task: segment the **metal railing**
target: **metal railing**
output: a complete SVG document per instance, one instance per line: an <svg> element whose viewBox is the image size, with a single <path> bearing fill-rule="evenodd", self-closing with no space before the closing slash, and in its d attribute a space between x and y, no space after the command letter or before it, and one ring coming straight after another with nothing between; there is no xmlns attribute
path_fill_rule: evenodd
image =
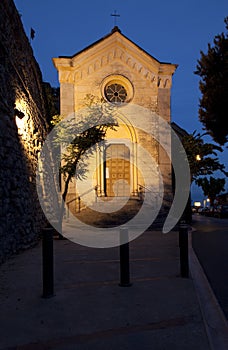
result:
<svg viewBox="0 0 228 350"><path fill-rule="evenodd" d="M139 184L138 185L138 194L141 201L144 201L145 199L145 194L147 193L151 194L151 199L153 199L153 202L147 202L147 204L151 204L157 206L158 200L160 201L162 197L163 201L164 200L163 196L163 192L162 194L159 192L153 190L143 185Z"/></svg>
<svg viewBox="0 0 228 350"><path fill-rule="evenodd" d="M141 200L143 201L145 196L145 192L149 192L153 193L152 192L150 189L143 185L139 184L138 185L138 192L140 200Z"/></svg>
<svg viewBox="0 0 228 350"><path fill-rule="evenodd" d="M97 197L97 194L98 186L95 186L86 191L80 195L75 197L67 202L66 201L67 218L69 218L69 210L70 212L69 205L73 202L75 202L76 209L76 213L80 213L81 209L83 208L81 200L82 197L93 191L95 191L95 201Z"/></svg>

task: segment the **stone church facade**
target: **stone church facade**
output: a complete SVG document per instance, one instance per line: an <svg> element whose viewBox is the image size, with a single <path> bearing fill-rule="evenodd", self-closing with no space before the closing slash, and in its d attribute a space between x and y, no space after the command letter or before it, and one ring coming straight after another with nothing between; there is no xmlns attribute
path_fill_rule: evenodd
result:
<svg viewBox="0 0 228 350"><path fill-rule="evenodd" d="M171 161L158 139L154 137L154 130L158 129L157 115L170 124L170 105L172 77L178 65L160 62L121 33L119 27L114 27L108 35L72 56L62 56L53 59L54 65L58 71L60 84L60 112L65 117L83 108L86 94L91 94L103 99L117 107L116 117L118 126L116 131L108 131L104 148L98 151L91 161L90 167L91 171L91 184L96 190L96 196L101 197L125 196L136 197L144 196L146 192L150 193L150 203L155 202L160 193L160 186L164 187L164 197L170 203L172 199L172 178ZM68 198L73 198L76 192L74 183L70 189ZM152 161L150 166L145 158L145 152L150 155ZM81 187L80 195L88 190L88 183L85 188ZM169 144L171 137L170 133L167 138ZM135 112L130 112L132 107Z"/></svg>

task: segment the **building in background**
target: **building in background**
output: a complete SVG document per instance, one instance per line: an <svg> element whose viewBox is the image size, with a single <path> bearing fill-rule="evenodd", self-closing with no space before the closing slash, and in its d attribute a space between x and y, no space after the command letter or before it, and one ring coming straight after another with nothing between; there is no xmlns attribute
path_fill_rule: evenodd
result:
<svg viewBox="0 0 228 350"><path fill-rule="evenodd" d="M91 188L96 188L97 197L122 197L127 196L136 197L147 192L147 197L151 203L156 203L164 188L164 199L168 207L172 200L172 172L171 161L159 141L159 124L156 118L157 114L167 122L171 122L170 104L172 77L178 65L160 62L122 34L116 25L109 34L72 56L62 56L52 59L59 75L60 89L60 106L61 114L65 117L83 109L85 96L91 94L103 99L117 107L115 115L118 122L117 131L108 131L105 144L102 150L98 150L96 155L90 159L90 168ZM85 188L78 182L76 191L76 184L72 182L67 199L74 198L76 194L82 195L84 191L88 191L88 181ZM166 143L171 145L171 135L169 132L166 136ZM154 161L148 162L144 155L146 151ZM94 200L94 194L90 193L88 200Z"/></svg>

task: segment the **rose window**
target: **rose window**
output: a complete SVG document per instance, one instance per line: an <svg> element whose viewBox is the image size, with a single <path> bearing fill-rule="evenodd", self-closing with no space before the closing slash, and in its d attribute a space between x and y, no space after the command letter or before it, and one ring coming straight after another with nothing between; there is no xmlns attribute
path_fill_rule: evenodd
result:
<svg viewBox="0 0 228 350"><path fill-rule="evenodd" d="M127 96L127 92L125 88L121 85L116 83L112 83L114 84L108 85L105 88L105 95L108 101L112 103L118 104L119 103L124 103L126 100Z"/></svg>

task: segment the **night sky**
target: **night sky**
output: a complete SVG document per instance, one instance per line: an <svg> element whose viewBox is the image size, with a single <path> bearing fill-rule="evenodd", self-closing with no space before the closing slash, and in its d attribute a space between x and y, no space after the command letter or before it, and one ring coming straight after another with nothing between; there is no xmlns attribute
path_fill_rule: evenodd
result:
<svg viewBox="0 0 228 350"><path fill-rule="evenodd" d="M50 82L52 86L58 86L58 76L52 62L52 57L57 57L61 55L72 55L110 32L114 25L114 17L109 16L116 10L120 16L116 21L122 33L160 61L174 63L180 65L173 76L172 99L172 120L189 132L202 131L202 126L198 120L198 107L200 95L198 86L199 77L194 74L201 50L206 52L208 43L212 43L215 35L225 31L224 19L228 14L228 0L171 0L155 1L143 0L139 1L121 0L112 1L106 0L88 1L66 0L62 1L58 0L15 0L15 4L21 16L26 34L30 37L30 28L35 29L35 36L32 45L34 53L42 72L44 81ZM202 199L202 195L196 186L193 186L193 200ZM222 162L226 164L228 171L228 153L226 149L220 158ZM221 173L216 176L224 177Z"/></svg>

